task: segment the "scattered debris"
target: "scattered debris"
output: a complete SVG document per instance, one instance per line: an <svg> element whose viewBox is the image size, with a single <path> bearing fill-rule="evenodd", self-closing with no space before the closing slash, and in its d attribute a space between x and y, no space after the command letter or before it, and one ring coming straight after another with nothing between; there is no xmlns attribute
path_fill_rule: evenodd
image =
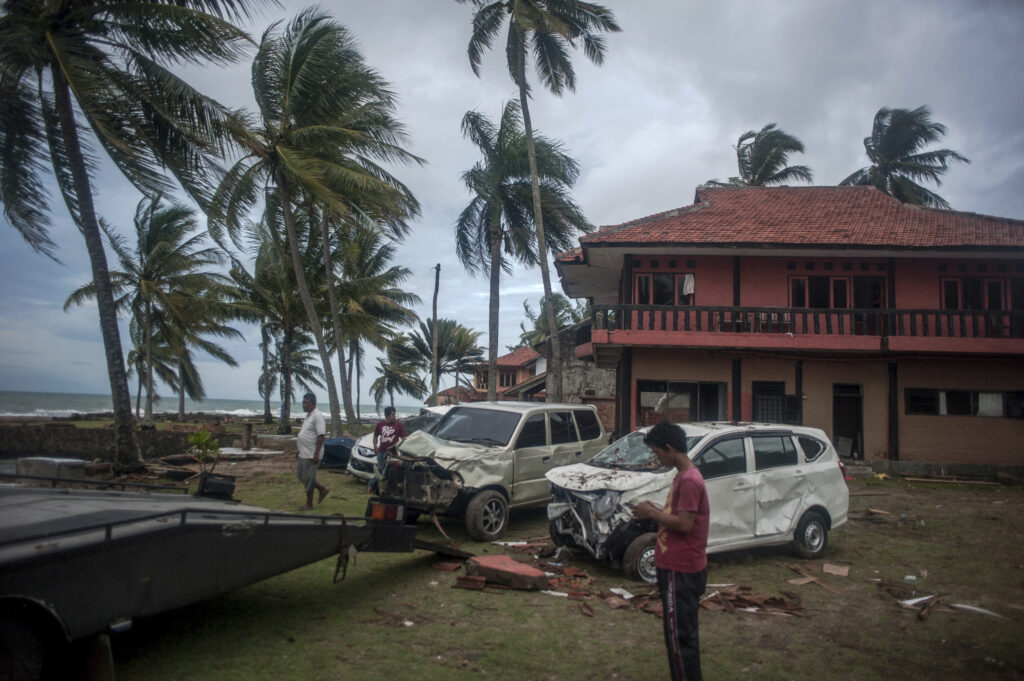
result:
<svg viewBox="0 0 1024 681"><path fill-rule="evenodd" d="M736 612L748 612L758 614L777 616L805 616L806 612L801 603L799 597L794 594L789 594L785 597L778 597L755 593L750 586L732 585L715 591L703 598L700 603L701 607L710 611L724 611L732 614Z"/></svg>
<svg viewBox="0 0 1024 681"><path fill-rule="evenodd" d="M803 585L803 584L814 583L827 590L838 595L843 595L844 592L826 583L818 578L817 576L809 574L807 570L804 566L794 564L787 567L797 573L803 578L811 578L807 580L798 582L787 580L791 583Z"/></svg>
<svg viewBox="0 0 1024 681"><path fill-rule="evenodd" d="M977 480L973 480L951 477L919 478L921 477L906 477L902 480L909 482L940 484L984 485L993 485L997 486L1002 483L997 482Z"/></svg>
<svg viewBox="0 0 1024 681"><path fill-rule="evenodd" d="M583 615L590 617L594 617L595 613L593 609L585 602L580 604L579 608Z"/></svg>
<svg viewBox="0 0 1024 681"><path fill-rule="evenodd" d="M964 604L955 604L949 604L949 607L958 610L991 616L999 618L1004 618L1003 615L975 606Z"/></svg>
<svg viewBox="0 0 1024 681"><path fill-rule="evenodd" d="M461 575L456 578L453 588L460 588L474 590L483 590L487 584L486 578L481 576L465 575Z"/></svg>
<svg viewBox="0 0 1024 681"><path fill-rule="evenodd" d="M543 571L518 561L507 555L472 557L467 563L466 571L467 575L483 577L489 583L507 586L515 589L534 590L545 589L549 587L549 579Z"/></svg>
<svg viewBox="0 0 1024 681"><path fill-rule="evenodd" d="M438 561L432 564L432 567L437 570L452 572L459 570L461 567L460 563Z"/></svg>
<svg viewBox="0 0 1024 681"><path fill-rule="evenodd" d="M609 589L611 593L615 594L628 601L634 597L632 593L623 588L616 588L618 587Z"/></svg>
<svg viewBox="0 0 1024 681"><path fill-rule="evenodd" d="M830 563L823 563L823 573L844 577L849 577L850 565L838 565Z"/></svg>

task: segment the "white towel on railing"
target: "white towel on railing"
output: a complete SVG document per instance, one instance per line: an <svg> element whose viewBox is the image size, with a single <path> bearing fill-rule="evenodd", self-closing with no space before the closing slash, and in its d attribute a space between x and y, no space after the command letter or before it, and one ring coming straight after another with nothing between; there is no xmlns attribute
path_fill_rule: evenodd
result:
<svg viewBox="0 0 1024 681"><path fill-rule="evenodd" d="M694 295L694 286L695 282L693 274L685 274L684 277L682 289L680 292L680 295Z"/></svg>

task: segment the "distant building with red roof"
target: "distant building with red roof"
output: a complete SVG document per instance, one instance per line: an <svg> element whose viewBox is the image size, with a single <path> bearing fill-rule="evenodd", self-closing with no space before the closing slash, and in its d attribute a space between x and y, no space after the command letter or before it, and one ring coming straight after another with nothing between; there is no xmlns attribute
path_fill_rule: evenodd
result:
<svg viewBox="0 0 1024 681"><path fill-rule="evenodd" d="M576 333L575 356L618 371L615 429L622 433L668 416L674 420L747 420L803 424L823 428L843 455L905 466L923 462L981 466L1024 465L1017 443L1024 441L1024 220L906 205L871 187L704 187L699 187L692 205L603 228L581 237L579 247L558 255L555 261L566 295L591 301L593 321Z"/></svg>

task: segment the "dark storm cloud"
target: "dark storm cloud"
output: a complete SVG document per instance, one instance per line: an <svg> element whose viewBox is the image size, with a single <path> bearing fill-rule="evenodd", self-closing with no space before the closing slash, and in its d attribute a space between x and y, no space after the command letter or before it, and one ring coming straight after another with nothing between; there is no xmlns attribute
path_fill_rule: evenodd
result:
<svg viewBox="0 0 1024 681"><path fill-rule="evenodd" d="M862 144L878 108L927 106L950 131L941 144L971 158L972 164L953 166L938 191L957 209L1024 219L1024 69L1024 5L1018 2L886 1L681 2L673 0L608 1L624 31L607 37L608 57L600 69L574 53L579 92L556 98L537 85L531 105L535 126L545 135L562 141L582 166L575 195L593 224L612 224L688 204L698 183L736 174L733 146L741 133L774 122L803 141L807 151L793 160L813 168L817 184L834 184L867 163ZM475 147L461 136L459 125L464 112L475 109L495 119L514 91L505 67L502 40L484 58L482 79L472 75L466 55L471 7L440 0L345 1L324 5L357 36L368 62L391 84L410 137L409 150L427 160L427 166L394 169L421 201L424 214L399 250L399 263L414 273L409 285L422 299L418 314L429 318L435 263L443 263L438 313L484 332L487 327L487 280L469 277L454 256L453 222L470 198L458 177L477 160ZM65 266L58 266L32 253L8 225L0 231L0 269L5 297L0 302L0 354L19 358L0 363L0 386L52 385L63 372L105 391L106 381L94 307L60 311L67 294L90 277L82 240L54 193L54 232ZM253 396L258 365L257 334L248 329L249 342L229 344L242 367L236 370L205 360L200 366L212 397ZM541 293L539 272L519 269L503 281L501 348L518 338L524 298L534 306ZM187 80L230 106L253 108L247 63L228 69L189 70ZM100 213L127 235L138 196L106 164L98 181ZM283 9L259 18L248 28L257 38L272 21L291 18L305 3L286 2ZM91 371L70 365L84 356L95 357ZM368 356L363 387L373 380L375 360Z"/></svg>

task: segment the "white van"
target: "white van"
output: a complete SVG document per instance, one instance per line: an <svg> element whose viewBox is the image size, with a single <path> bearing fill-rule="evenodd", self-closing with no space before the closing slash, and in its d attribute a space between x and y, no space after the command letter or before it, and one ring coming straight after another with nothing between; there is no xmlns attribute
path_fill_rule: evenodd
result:
<svg viewBox="0 0 1024 681"><path fill-rule="evenodd" d="M708 553L790 543L805 558L819 557L827 546L827 532L847 521L849 498L844 469L830 440L821 429L787 425L732 423L684 423L689 455L705 479L710 507ZM647 427L618 440L588 462L552 469L546 476L551 483L553 500L548 507L551 537L557 545L582 550L622 568L630 579L656 582L654 562L655 522L634 518L632 508L641 501L650 501L661 508L665 502L677 469L663 467L643 441Z"/></svg>

